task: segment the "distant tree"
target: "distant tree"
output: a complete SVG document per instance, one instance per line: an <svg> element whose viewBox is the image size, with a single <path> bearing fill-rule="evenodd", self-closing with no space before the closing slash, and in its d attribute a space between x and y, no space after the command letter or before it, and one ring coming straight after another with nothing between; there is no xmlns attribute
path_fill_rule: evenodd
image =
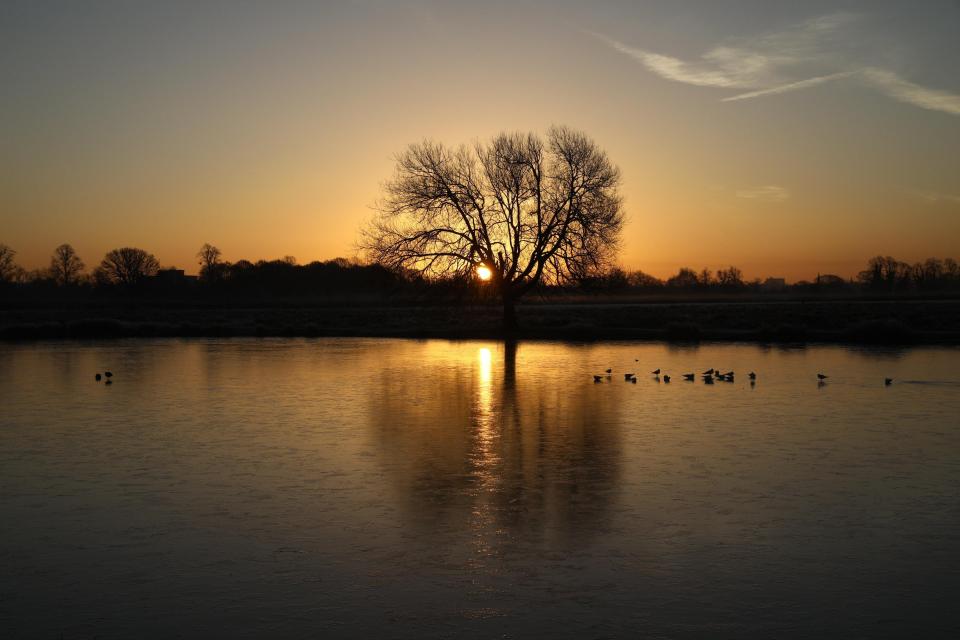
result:
<svg viewBox="0 0 960 640"><path fill-rule="evenodd" d="M12 248L4 244L0 243L0 282L14 282L20 278L21 270L14 260L16 253Z"/></svg>
<svg viewBox="0 0 960 640"><path fill-rule="evenodd" d="M703 268L698 277L698 284L702 287L706 288L711 286L715 282L711 271L707 267Z"/></svg>
<svg viewBox="0 0 960 640"><path fill-rule="evenodd" d="M206 242L200 249L197 254L200 266L200 279L205 282L214 282L222 279L225 270L224 264L220 259L222 254L218 248Z"/></svg>
<svg viewBox="0 0 960 640"><path fill-rule="evenodd" d="M954 286L960 282L960 266L956 260L952 258L947 258L943 260L943 276L948 283L954 285Z"/></svg>
<svg viewBox="0 0 960 640"><path fill-rule="evenodd" d="M689 268L683 266L678 273L667 280L666 285L672 288L689 289L697 287L700 282L700 280L696 272Z"/></svg>
<svg viewBox="0 0 960 640"><path fill-rule="evenodd" d="M293 266L297 265L297 258L291 255L287 255L282 258L281 262L285 263L289 265Z"/></svg>
<svg viewBox="0 0 960 640"><path fill-rule="evenodd" d="M892 257L876 256L868 261L868 268L858 274L858 280L869 288L892 291L898 283L909 279L909 265L898 261Z"/></svg>
<svg viewBox="0 0 960 640"><path fill-rule="evenodd" d="M107 253L95 272L95 279L99 284L132 285L138 284L146 278L155 275L159 269L159 263L153 255L142 249L127 247L113 250Z"/></svg>
<svg viewBox="0 0 960 640"><path fill-rule="evenodd" d="M197 254L201 268L210 268L220 263L221 251L216 247L206 242L200 249Z"/></svg>
<svg viewBox="0 0 960 640"><path fill-rule="evenodd" d="M589 285L595 288L607 291L619 291L625 289L629 286L628 274L621 267L612 267L593 280Z"/></svg>
<svg viewBox="0 0 960 640"><path fill-rule="evenodd" d="M85 266L83 262L77 255L75 251L71 245L65 243L56 248L51 258L50 267L50 276L59 286L68 286L76 284Z"/></svg>
<svg viewBox="0 0 960 640"><path fill-rule="evenodd" d="M630 287L641 289L647 289L658 288L664 286L664 282L659 279L640 270L636 270L628 274L627 279Z"/></svg>
<svg viewBox="0 0 960 640"><path fill-rule="evenodd" d="M604 273L618 244L623 218L619 188L620 172L587 136L563 127L550 128L545 140L534 134L500 134L489 143L454 149L430 142L414 144L398 156L395 177L387 183L379 214L364 231L361 245L371 260L399 271L414 270L428 277L487 278L502 299L504 328L515 327L515 302L541 282L557 285Z"/></svg>
<svg viewBox="0 0 960 640"><path fill-rule="evenodd" d="M736 288L742 288L744 284L742 272L738 267L731 266L726 269L719 269L716 274L717 278L717 283L722 287L731 289Z"/></svg>

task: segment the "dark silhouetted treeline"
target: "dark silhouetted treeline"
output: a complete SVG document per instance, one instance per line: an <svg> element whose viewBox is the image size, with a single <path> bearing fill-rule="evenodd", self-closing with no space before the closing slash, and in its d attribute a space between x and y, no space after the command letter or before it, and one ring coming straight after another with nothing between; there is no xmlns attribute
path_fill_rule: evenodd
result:
<svg viewBox="0 0 960 640"><path fill-rule="evenodd" d="M718 292L782 293L787 292L806 294L819 292L830 293L903 293L960 291L960 266L956 260L932 258L913 264L899 261L891 257L877 256L869 260L867 268L859 273L856 278L847 279L831 274L818 274L812 281L805 280L790 284L779 278L744 280L740 269L733 266L713 272L705 267L699 272L689 268L682 268L672 277L662 280L641 271L628 272L621 269L612 269L602 277L592 278L581 282L581 289L612 292L632 291L656 293L711 291Z"/></svg>
<svg viewBox="0 0 960 640"><path fill-rule="evenodd" d="M0 292L8 302L108 300L167 298L201 301L205 304L279 301L305 299L410 299L441 302L481 302L494 296L483 283L473 278L427 280L413 272L400 272L375 264L365 264L341 258L299 265L293 257L274 260L226 262L217 248L206 243L198 252L199 276L187 275L182 269L161 267L156 257L141 248L125 247L109 251L91 271L68 243L55 248L48 268L26 271L15 262L16 251L0 243ZM877 255L853 280L823 273L812 280L788 284L781 278L745 280L740 269L734 266L716 270L683 268L665 281L645 273L614 268L599 277L584 278L567 287L539 287L540 295L651 295L659 297L710 295L757 296L773 295L832 296L947 294L960 293L960 267L955 259L932 259L912 264Z"/></svg>

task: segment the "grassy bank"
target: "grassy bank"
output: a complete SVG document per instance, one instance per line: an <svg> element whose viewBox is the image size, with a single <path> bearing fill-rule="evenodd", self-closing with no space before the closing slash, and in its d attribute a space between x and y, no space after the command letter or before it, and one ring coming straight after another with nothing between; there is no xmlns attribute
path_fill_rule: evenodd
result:
<svg viewBox="0 0 960 640"><path fill-rule="evenodd" d="M876 300L649 302L592 300L585 302L532 302L519 307L519 338L587 340L626 339L684 341L721 340L776 342L850 342L900 344L923 343L960 344L960 300ZM64 308L21 308L0 310L0 340L185 336L335 336L475 338L501 338L500 309L494 305L467 306L445 305L430 306L370 304L352 305L346 302L333 305L218 306L134 304Z"/></svg>

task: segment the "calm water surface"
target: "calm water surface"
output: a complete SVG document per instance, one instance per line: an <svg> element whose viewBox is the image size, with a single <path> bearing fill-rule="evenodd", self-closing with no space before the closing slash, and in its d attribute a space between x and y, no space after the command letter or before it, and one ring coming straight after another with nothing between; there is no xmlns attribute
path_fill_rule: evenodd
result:
<svg viewBox="0 0 960 640"><path fill-rule="evenodd" d="M685 348L654 344L569 344L330 339L250 339L0 345L0 632L2 638L371 637L957 637L960 622L960 350L945 348L876 351L835 347L786 349L724 344ZM755 387L742 375L733 383L683 382L678 374L714 367L759 373ZM642 373L660 367L676 377L669 385ZM95 371L113 370L112 386L93 381ZM614 376L596 385L591 377L610 366ZM623 382L623 371L641 372L637 384ZM817 386L816 372L829 373L828 385Z"/></svg>

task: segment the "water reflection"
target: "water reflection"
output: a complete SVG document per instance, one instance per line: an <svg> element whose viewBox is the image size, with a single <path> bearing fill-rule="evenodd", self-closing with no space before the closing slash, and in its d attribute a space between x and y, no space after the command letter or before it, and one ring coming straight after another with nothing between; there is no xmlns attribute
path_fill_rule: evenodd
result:
<svg viewBox="0 0 960 640"><path fill-rule="evenodd" d="M518 346L512 343L466 347L462 351L461 366L441 367L431 373L431 384L424 389L416 377L392 376L385 382L384 392L372 399L370 418L383 465L391 476L409 524L433 531L456 531L468 527L481 554L497 554L515 543L550 535L580 542L602 530L621 469L619 420L616 402L607 394L596 394L588 385L565 389L539 377L537 371L517 372Z"/></svg>

